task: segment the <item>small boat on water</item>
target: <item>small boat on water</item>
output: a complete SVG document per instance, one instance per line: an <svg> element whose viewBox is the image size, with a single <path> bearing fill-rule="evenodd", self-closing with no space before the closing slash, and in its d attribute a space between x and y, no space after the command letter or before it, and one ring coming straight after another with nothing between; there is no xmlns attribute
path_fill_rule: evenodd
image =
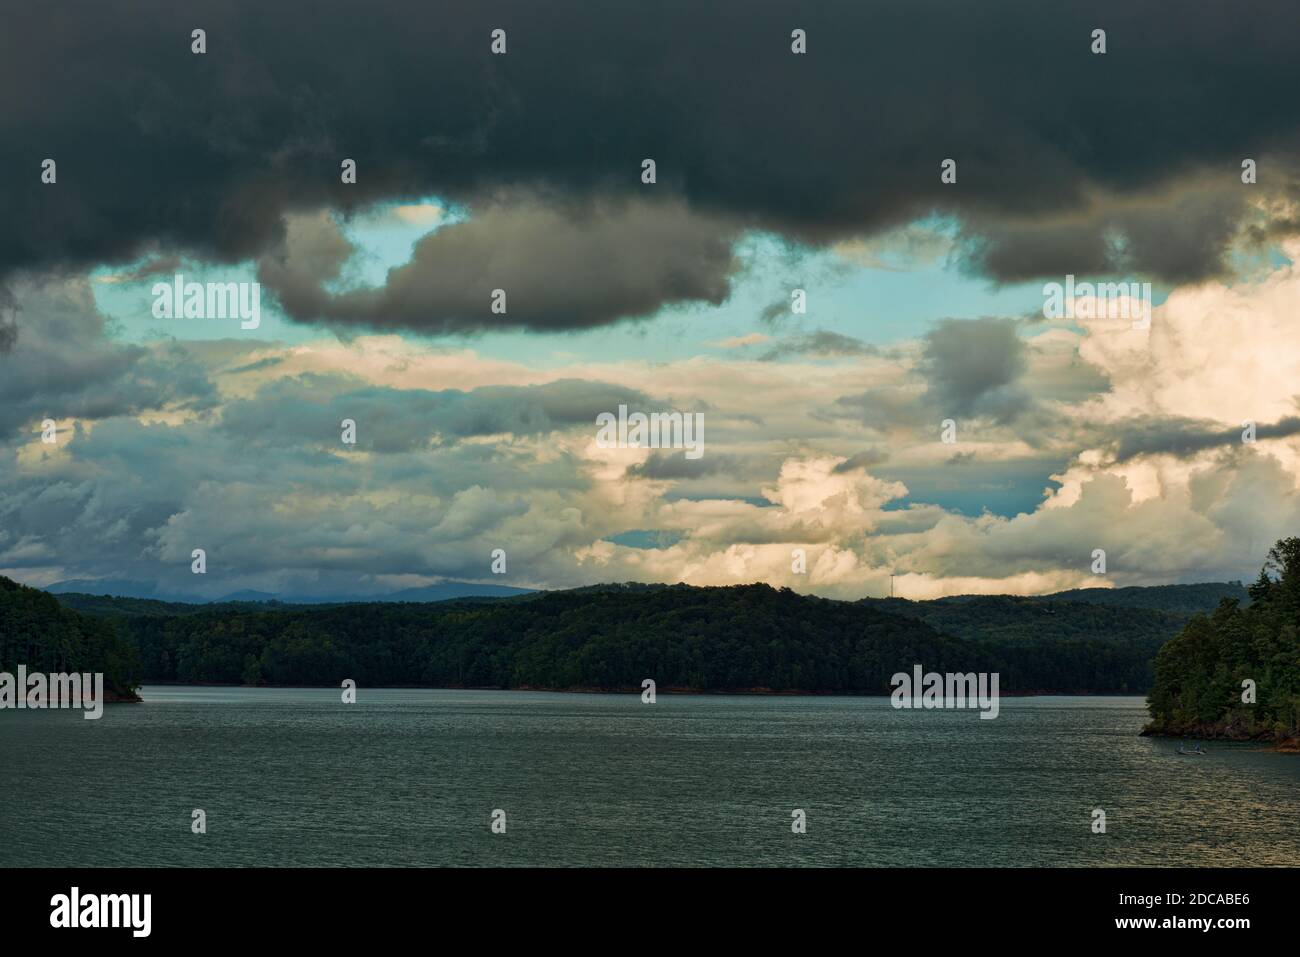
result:
<svg viewBox="0 0 1300 957"><path fill-rule="evenodd" d="M1199 756L1207 754L1208 752L1204 750L1200 742L1199 741L1193 749L1187 749L1181 745L1176 749L1176 753L1183 755L1194 755Z"/></svg>

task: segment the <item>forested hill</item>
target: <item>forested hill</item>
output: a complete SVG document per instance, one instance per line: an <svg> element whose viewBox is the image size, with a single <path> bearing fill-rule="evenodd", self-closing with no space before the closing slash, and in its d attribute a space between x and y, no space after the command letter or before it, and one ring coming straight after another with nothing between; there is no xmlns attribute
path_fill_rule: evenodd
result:
<svg viewBox="0 0 1300 957"><path fill-rule="evenodd" d="M1097 603L1061 601L1040 598L997 595L993 596L964 596L960 599L943 599L915 602L902 599L866 599L863 603L875 608L923 621L938 631L974 641L1024 645L1043 642L1100 642L1125 646L1142 646L1153 658L1161 644L1175 636L1190 618L1190 614L1131 607L1118 607Z"/></svg>
<svg viewBox="0 0 1300 957"><path fill-rule="evenodd" d="M1093 603L1128 608L1138 608L1164 611L1189 617L1196 613L1212 613L1224 598L1233 599L1247 605L1250 600L1247 588L1239 581L1232 582L1078 589L1055 593L1035 601L1061 601Z"/></svg>
<svg viewBox="0 0 1300 957"><path fill-rule="evenodd" d="M1149 687L1153 679L1153 661L1161 646L1179 634L1195 614L1214 610L1223 599L1250 601L1246 590L1239 582L1075 590L1047 596L965 595L922 601L899 599L863 599L864 605L923 621L939 632L975 642L1016 648L1021 652L1053 653L1049 650L1064 643L1077 645L1092 659L1109 653L1107 649L1120 647L1147 660L1142 687Z"/></svg>
<svg viewBox="0 0 1300 957"><path fill-rule="evenodd" d="M1205 738L1262 739L1284 742L1289 749L1300 749L1300 538L1287 538L1276 543L1258 579L1249 588L1250 605L1243 608L1238 601L1227 599L1209 616L1196 616L1176 638L1162 647L1156 661L1156 680L1148 700L1152 718L1149 733Z"/></svg>
<svg viewBox="0 0 1300 957"><path fill-rule="evenodd" d="M917 665L939 672L997 671L1002 692L1143 692L1149 687L1152 647L1130 635L1106 636L1103 630L1060 641L1047 630L1035 636L989 634L974 638L944 635L923 621L862 603L831 601L758 584L719 588L617 586L544 593L502 600L300 606L237 604L171 609L164 604L101 598L86 606L115 620L139 653L145 681L333 686L350 677L363 686L639 689L643 679L652 677L660 688L888 693L890 676Z"/></svg>
<svg viewBox="0 0 1300 957"><path fill-rule="evenodd" d="M25 665L30 672L51 673L104 673L106 700L135 700L134 689L140 681L132 645L121 636L117 622L78 613L61 606L54 596L0 576L0 670L14 675L19 664Z"/></svg>

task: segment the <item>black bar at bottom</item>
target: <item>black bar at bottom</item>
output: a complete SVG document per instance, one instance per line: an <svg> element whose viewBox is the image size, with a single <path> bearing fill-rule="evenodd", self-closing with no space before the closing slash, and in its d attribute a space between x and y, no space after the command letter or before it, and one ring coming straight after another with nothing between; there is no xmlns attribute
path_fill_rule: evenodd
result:
<svg viewBox="0 0 1300 957"><path fill-rule="evenodd" d="M14 869L6 872L5 943L34 939L87 946L275 944L399 943L422 939L448 946L530 939L535 946L602 941L661 946L674 938L725 943L823 940L830 931L873 943L968 944L1015 940L1020 933L1046 932L1072 941L1100 936L1213 941L1218 947L1246 941L1260 932L1279 934L1288 921L1286 888L1294 885L1294 869L875 869L871 870L551 869ZM118 927L71 927L73 922L119 923ZM148 935L143 932L145 894L148 898Z"/></svg>

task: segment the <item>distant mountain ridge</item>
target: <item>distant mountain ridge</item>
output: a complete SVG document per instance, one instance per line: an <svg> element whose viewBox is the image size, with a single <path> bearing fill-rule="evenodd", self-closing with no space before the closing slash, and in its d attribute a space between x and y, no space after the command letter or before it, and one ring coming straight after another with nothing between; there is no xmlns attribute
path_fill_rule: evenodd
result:
<svg viewBox="0 0 1300 957"><path fill-rule="evenodd" d="M1216 583L1176 584L1154 586L1135 586L1115 588L1097 588L1068 590L1042 597L1057 600L1103 604L1107 605L1168 611L1188 615L1214 612L1223 598L1236 599L1244 606L1250 603L1248 588L1239 581Z"/></svg>
<svg viewBox="0 0 1300 957"><path fill-rule="evenodd" d="M940 632L976 642L995 641L1021 645L1035 644L1047 640L1059 643L1096 641L1125 646L1133 645L1144 647L1152 658L1161 644L1177 635L1190 615L1147 608L1108 605L1096 602L1064 601L1013 596L972 596L959 600L943 599L913 603L903 599L866 599L861 603L893 614L921 621Z"/></svg>
<svg viewBox="0 0 1300 957"><path fill-rule="evenodd" d="M359 604L379 602L433 602L475 597L500 598L548 591L510 586L452 581L378 594L311 595L242 590L211 599L186 594L161 592L151 583L128 580L78 580L60 581L43 589L51 594L140 599L173 604L223 604L235 602L265 602L289 604ZM1184 616L1213 612L1222 598L1234 598L1248 605L1249 594L1242 582L1210 582L1206 583L1076 589L1040 596L962 595L917 601L902 599L860 599L865 602L899 602L924 607L944 604L980 602L993 599L1030 603L1060 601L1165 611ZM613 591L631 592L675 587L668 583L611 582L560 590L576 592ZM902 604L891 609L898 613L906 613Z"/></svg>
<svg viewBox="0 0 1300 957"><path fill-rule="evenodd" d="M234 602L276 602L286 604L342 604L380 602L430 602L475 597L508 597L532 593L536 590L510 586L450 581L374 595L343 594L337 595L312 595L243 590L212 599L181 593L159 591L154 584L136 581L104 579L100 580L71 580L54 583L43 590L58 596L71 595L136 599L175 604L224 604Z"/></svg>
<svg viewBox="0 0 1300 957"><path fill-rule="evenodd" d="M1111 589L1101 588L1071 590L1044 596L965 595L918 601L903 599L862 599L862 603L896 614L920 620L941 632L965 639L1030 643L1047 638L1056 641L1103 641L1121 644L1134 644L1147 648L1152 656L1163 643L1175 637L1195 614L1212 614L1224 598L1249 605L1249 594L1241 582L1184 585L1138 586Z"/></svg>

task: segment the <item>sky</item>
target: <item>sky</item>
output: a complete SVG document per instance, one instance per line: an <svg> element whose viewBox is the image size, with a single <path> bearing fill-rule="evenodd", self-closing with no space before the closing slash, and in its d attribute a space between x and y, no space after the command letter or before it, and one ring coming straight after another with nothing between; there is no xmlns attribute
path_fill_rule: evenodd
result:
<svg viewBox="0 0 1300 957"><path fill-rule="evenodd" d="M894 592L910 598L1254 578L1273 540L1300 532L1300 55L1300 9L1269 3L818 3L488 3L334 2L171 4L146 0L128 9L26 10L0 47L0 574L40 587L65 580L126 579L209 599L241 590L318 595L378 594L449 579L551 589L614 581L767 584L847 600ZM156 287L184 280L257 287L261 320L158 314ZM597 421L621 408L702 421L703 453L603 442ZM1051 311L1045 287L1071 278L1151 296L1146 322L1121 312L1134 301L1082 290L1065 316Z"/></svg>

